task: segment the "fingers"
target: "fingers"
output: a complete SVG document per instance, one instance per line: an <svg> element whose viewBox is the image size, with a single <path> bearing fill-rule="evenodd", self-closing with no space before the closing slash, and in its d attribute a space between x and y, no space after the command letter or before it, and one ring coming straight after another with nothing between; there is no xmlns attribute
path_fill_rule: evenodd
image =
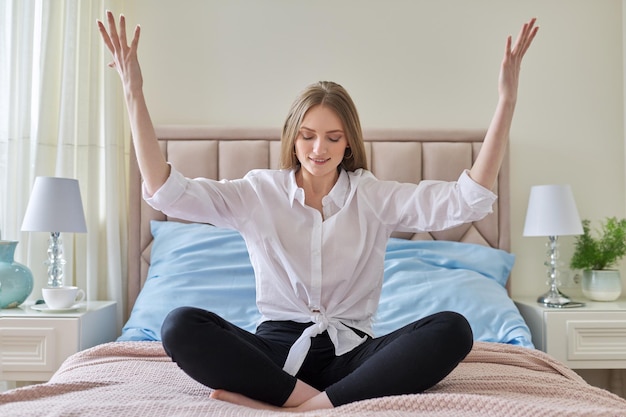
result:
<svg viewBox="0 0 626 417"><path fill-rule="evenodd" d="M107 48L112 53L114 53L114 48L108 33L102 21L98 20L97 19L97 23L99 31L104 42Z"/></svg>
<svg viewBox="0 0 626 417"><path fill-rule="evenodd" d="M135 49L136 50L138 45L140 34L141 29L139 25L137 25L134 32L133 39L131 43L131 49Z"/></svg>
<svg viewBox="0 0 626 417"><path fill-rule="evenodd" d="M107 11L106 16L108 25L108 29L102 21L97 20L98 29L105 44L108 49L114 57L114 61L108 64L109 67L116 68L116 60L123 59L122 57L125 56L129 48L127 38L125 15L120 15L119 20L119 35L114 16L111 11ZM134 31L133 38L131 42L130 49L136 51L138 45L140 34L140 28L138 24Z"/></svg>
<svg viewBox="0 0 626 417"><path fill-rule="evenodd" d="M508 36L506 41L505 48L505 57L507 57L511 55L512 41L512 37L510 36Z"/></svg>
<svg viewBox="0 0 626 417"><path fill-rule="evenodd" d="M532 18L531 20L523 25L517 38L514 46L512 49L511 53L518 55L521 57L525 54L533 40L536 35L539 28L535 26L536 18Z"/></svg>
<svg viewBox="0 0 626 417"><path fill-rule="evenodd" d="M523 53L525 53L527 49L528 49L535 37L539 29L539 27L534 27L530 33L530 34L524 48Z"/></svg>
<svg viewBox="0 0 626 417"><path fill-rule="evenodd" d="M127 41L126 32L126 27L125 16L122 14L120 14L119 21L119 34L120 42L122 46L126 46L128 45Z"/></svg>
<svg viewBox="0 0 626 417"><path fill-rule="evenodd" d="M499 86L500 93L504 96L515 99L517 92L517 86L519 78L519 74L523 57L537 33L538 28L535 24L537 19L533 18L523 25L514 43L511 36L506 37L505 52L500 71Z"/></svg>
<svg viewBox="0 0 626 417"><path fill-rule="evenodd" d="M108 37L114 50L118 50L125 51L128 47L125 16L122 13L119 18L119 34L116 26L114 14L110 11L107 11L107 18L109 29ZM132 44L137 45L139 36L139 25L135 29ZM100 24L101 31L105 30L103 24Z"/></svg>
<svg viewBox="0 0 626 417"><path fill-rule="evenodd" d="M114 50L118 50L120 46L120 40L118 35L114 16L112 12L108 11L106 12L109 29L109 36L111 40Z"/></svg>

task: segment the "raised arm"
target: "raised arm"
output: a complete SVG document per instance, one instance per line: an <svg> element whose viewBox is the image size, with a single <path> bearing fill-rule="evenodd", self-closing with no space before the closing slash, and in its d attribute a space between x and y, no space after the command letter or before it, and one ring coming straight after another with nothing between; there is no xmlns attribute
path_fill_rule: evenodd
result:
<svg viewBox="0 0 626 417"><path fill-rule="evenodd" d="M119 35L116 26L115 18L111 12L107 10L108 31L103 22L97 22L100 33L106 46L114 57L109 66L116 69L122 80L135 150L137 156L139 168L148 191L152 195L168 178L170 169L159 147L153 124L150 117L143 93L143 80L137 56L137 50L140 33L140 27L136 26L131 44L127 42L125 17L120 14L119 23Z"/></svg>
<svg viewBox="0 0 626 417"><path fill-rule="evenodd" d="M470 171L470 178L487 188L491 189L494 185L504 156L508 140L517 97L520 70L523 57L531 44L539 28L535 25L536 19L533 18L522 26L514 46L510 35L506 41L505 51L499 77L499 98L495 113L489 127L480 152Z"/></svg>

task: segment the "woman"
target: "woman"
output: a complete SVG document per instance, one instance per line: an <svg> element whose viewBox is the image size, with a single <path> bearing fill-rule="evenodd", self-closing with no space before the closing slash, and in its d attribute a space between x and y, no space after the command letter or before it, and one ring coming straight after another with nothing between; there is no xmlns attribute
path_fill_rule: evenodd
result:
<svg viewBox="0 0 626 417"><path fill-rule="evenodd" d="M349 94L337 83L321 82L309 86L295 100L284 124L281 147L281 170L253 170L242 179L230 181L189 180L167 164L160 150L143 95L141 73L137 57L140 29L137 25L131 42L128 46L124 16L120 16L118 32L113 14L107 11L108 29L99 21L99 29L123 83L137 158L144 182L144 197L152 206L172 216L237 229L246 240L257 283L257 304L263 317L255 335L240 329L213 313L195 308L180 308L170 313L162 326L162 342L168 354L189 376L214 389L211 397L251 407L301 411L333 407L368 398L422 392L446 377L472 349L472 332L467 320L454 312L442 312L422 319L383 337L373 338L371 324L381 290L386 242L393 230L418 231L440 230L480 219L490 212L496 197L489 189L493 187L505 152L516 100L521 61L536 34L535 18L523 26L514 46L508 37L499 80L499 103L475 164L454 182L423 181L418 185L379 181L367 169L359 116Z"/></svg>

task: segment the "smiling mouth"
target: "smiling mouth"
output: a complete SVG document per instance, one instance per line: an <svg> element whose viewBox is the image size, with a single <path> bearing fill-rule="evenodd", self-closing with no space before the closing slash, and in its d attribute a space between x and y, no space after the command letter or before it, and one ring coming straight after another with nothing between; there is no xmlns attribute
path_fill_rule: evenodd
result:
<svg viewBox="0 0 626 417"><path fill-rule="evenodd" d="M321 158L309 158L313 163L317 164L321 164L325 163L331 159L329 158L325 159Z"/></svg>

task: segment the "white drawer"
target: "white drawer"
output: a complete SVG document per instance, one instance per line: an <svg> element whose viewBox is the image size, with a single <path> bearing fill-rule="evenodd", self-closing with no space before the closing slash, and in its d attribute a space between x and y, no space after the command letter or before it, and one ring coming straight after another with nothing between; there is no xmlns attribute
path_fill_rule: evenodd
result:
<svg viewBox="0 0 626 417"><path fill-rule="evenodd" d="M1 318L0 323L0 380L26 380L30 381L47 380L68 356L78 351L79 345L79 320L75 318L54 318L44 319L22 318Z"/></svg>
<svg viewBox="0 0 626 417"><path fill-rule="evenodd" d="M569 366L575 369L607 369L626 368L626 312L583 312L565 312L546 313L546 351Z"/></svg>

